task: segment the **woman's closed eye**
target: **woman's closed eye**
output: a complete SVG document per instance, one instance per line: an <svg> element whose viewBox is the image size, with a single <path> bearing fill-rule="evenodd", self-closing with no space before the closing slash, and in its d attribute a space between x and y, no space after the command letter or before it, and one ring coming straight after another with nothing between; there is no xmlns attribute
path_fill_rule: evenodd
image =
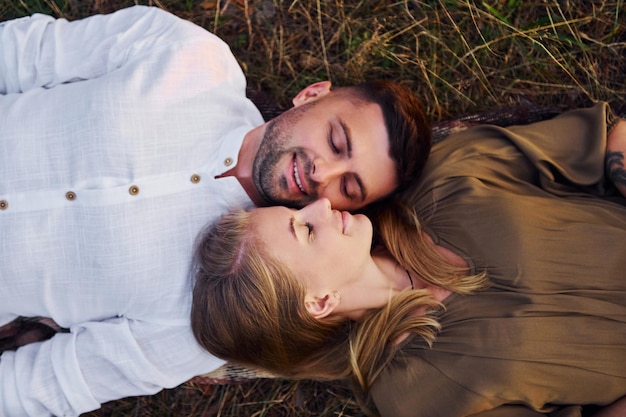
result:
<svg viewBox="0 0 626 417"><path fill-rule="evenodd" d="M313 234L314 227L312 223L308 222L302 222L296 221L296 217L291 217L289 221L289 228L292 235L297 239L300 234L302 233L296 232L296 227L299 231L300 228L307 228L307 238L311 239Z"/></svg>

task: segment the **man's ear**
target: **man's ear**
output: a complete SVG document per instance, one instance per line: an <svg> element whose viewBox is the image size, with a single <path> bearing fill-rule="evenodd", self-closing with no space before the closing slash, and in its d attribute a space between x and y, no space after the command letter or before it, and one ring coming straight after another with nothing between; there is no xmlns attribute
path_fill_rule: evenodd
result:
<svg viewBox="0 0 626 417"><path fill-rule="evenodd" d="M334 296L327 294L322 297L319 297L308 295L305 298L305 306L307 310L314 318L319 319L326 317L331 314L340 303L340 298L338 295Z"/></svg>
<svg viewBox="0 0 626 417"><path fill-rule="evenodd" d="M308 102L313 101L329 93L332 85L330 81L322 81L310 85L306 87L297 94L292 100L294 107L296 107L300 105Z"/></svg>

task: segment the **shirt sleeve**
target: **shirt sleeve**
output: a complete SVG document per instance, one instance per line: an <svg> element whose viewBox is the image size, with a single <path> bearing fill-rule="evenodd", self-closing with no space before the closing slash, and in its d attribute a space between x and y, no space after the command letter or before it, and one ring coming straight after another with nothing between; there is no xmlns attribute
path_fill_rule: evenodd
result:
<svg viewBox="0 0 626 417"><path fill-rule="evenodd" d="M24 346L15 351L4 352L0 359L0 416L75 416L97 408L105 402L130 396L154 394L164 388L174 387L199 374L207 373L221 366L224 362L203 351L193 338L190 328L185 325L176 326L118 318L108 321L87 323L73 327L70 333L60 333L47 341Z"/></svg>
<svg viewBox="0 0 626 417"><path fill-rule="evenodd" d="M488 182L498 181L499 188L511 188L521 182L537 186L549 193L560 197L573 194L584 194L607 198L620 195L606 176L604 163L607 143L607 131L611 126L613 117L607 103L599 103L591 107L570 111L548 120L525 125L502 127L490 125L478 126L453 135L441 142L431 156L424 173L425 183L436 181L440 183L451 178L466 177Z"/></svg>
<svg viewBox="0 0 626 417"><path fill-rule="evenodd" d="M559 196L570 193L585 193L601 196L616 193L605 176L604 161L606 150L608 123L612 117L607 103L599 103L591 107L570 111L549 120L528 125L500 129L502 134L517 147L538 172L540 186L545 190Z"/></svg>
<svg viewBox="0 0 626 417"><path fill-rule="evenodd" d="M136 58L181 39L196 36L206 36L208 32L193 24L155 7L135 6L107 15L95 15L81 20L69 21L40 14L0 23L0 94L23 93L36 88L52 88L60 84L97 78L117 69Z"/></svg>

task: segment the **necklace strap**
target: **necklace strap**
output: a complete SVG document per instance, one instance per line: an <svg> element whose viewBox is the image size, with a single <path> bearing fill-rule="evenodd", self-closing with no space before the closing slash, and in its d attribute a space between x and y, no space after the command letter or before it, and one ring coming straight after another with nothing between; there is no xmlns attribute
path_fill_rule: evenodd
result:
<svg viewBox="0 0 626 417"><path fill-rule="evenodd" d="M406 272L411 285L411 289L414 289L414 285L413 280L408 269L405 269Z"/></svg>

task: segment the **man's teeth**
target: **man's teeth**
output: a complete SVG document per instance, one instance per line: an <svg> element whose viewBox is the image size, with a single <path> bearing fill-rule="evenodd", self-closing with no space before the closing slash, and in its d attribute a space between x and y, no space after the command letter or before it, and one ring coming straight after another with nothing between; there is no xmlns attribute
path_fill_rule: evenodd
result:
<svg viewBox="0 0 626 417"><path fill-rule="evenodd" d="M293 169L295 181L298 187L302 193L305 193L305 191L302 186L298 173L298 169L296 165L296 161L294 158L293 165Z"/></svg>

